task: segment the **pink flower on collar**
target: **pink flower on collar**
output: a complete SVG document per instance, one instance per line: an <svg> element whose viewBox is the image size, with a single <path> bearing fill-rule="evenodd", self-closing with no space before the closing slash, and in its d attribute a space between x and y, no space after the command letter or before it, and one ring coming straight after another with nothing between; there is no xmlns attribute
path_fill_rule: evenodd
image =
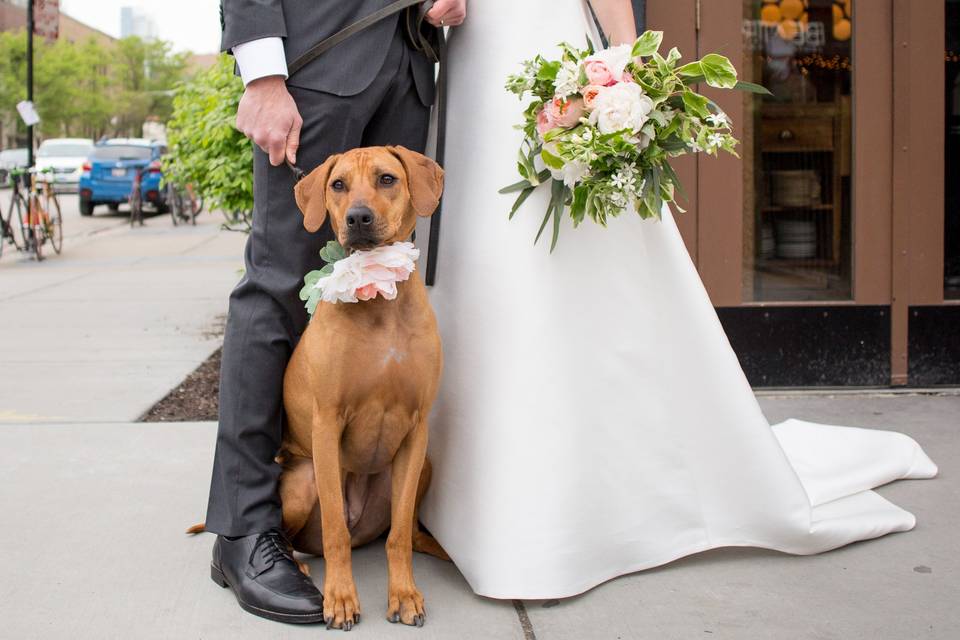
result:
<svg viewBox="0 0 960 640"><path fill-rule="evenodd" d="M333 273L316 281L314 286L322 291L321 300L329 303L343 302L352 303L374 299L379 295L388 300L394 300L398 294L397 283L407 280L416 268L415 262L419 257L419 250L410 242L400 242L380 247L371 250L355 252L345 258L334 263Z"/></svg>

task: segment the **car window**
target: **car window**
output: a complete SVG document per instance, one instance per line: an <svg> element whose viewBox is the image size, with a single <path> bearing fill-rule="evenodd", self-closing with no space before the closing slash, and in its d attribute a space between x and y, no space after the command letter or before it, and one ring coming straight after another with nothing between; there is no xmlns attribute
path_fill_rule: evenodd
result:
<svg viewBox="0 0 960 640"><path fill-rule="evenodd" d="M90 152L92 145L88 145L75 143L57 143L49 144L43 143L37 153L38 157L86 157Z"/></svg>
<svg viewBox="0 0 960 640"><path fill-rule="evenodd" d="M150 160L152 152L151 148L147 146L125 145L105 145L96 147L90 156L94 160Z"/></svg>

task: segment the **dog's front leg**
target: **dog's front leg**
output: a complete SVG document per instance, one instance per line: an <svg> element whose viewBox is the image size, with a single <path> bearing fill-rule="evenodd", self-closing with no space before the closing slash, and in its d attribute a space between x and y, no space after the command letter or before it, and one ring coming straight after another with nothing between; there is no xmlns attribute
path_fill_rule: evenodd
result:
<svg viewBox="0 0 960 640"><path fill-rule="evenodd" d="M313 458L316 482L321 512L321 522L325 565L324 588L324 617L329 628L339 628L350 630L360 617L360 606L352 573L351 558L351 537L345 520L340 458L340 443L342 427L336 414L324 414L315 407L313 419Z"/></svg>
<svg viewBox="0 0 960 640"><path fill-rule="evenodd" d="M414 429L409 433L395 456L392 467L391 527L386 546L388 566L388 602L387 619L392 622L402 622L408 625L422 626L425 620L424 599L415 585L412 564L412 541L417 490L427 448L427 421L422 418Z"/></svg>

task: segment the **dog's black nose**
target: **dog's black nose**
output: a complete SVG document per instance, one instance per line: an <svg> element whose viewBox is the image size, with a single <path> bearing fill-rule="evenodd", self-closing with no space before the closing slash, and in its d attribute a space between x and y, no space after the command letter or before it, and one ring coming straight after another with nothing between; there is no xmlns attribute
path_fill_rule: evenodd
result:
<svg viewBox="0 0 960 640"><path fill-rule="evenodd" d="M374 215L371 209L365 206L350 208L346 216L346 223L349 229L361 229L370 227L374 220Z"/></svg>

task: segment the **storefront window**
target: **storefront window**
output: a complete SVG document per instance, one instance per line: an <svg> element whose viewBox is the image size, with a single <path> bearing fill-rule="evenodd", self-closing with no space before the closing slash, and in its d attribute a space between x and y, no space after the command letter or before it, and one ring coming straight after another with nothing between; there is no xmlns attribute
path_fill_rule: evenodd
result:
<svg viewBox="0 0 960 640"><path fill-rule="evenodd" d="M750 54L744 76L767 87L774 96L748 96L744 132L744 301L842 300L851 298L851 179L852 172L851 97L854 4L852 0L745 0L744 44Z"/></svg>
<svg viewBox="0 0 960 640"><path fill-rule="evenodd" d="M945 251L944 295L947 299L960 299L960 177L960 105L960 0L947 0L945 14L946 18L945 91Z"/></svg>

